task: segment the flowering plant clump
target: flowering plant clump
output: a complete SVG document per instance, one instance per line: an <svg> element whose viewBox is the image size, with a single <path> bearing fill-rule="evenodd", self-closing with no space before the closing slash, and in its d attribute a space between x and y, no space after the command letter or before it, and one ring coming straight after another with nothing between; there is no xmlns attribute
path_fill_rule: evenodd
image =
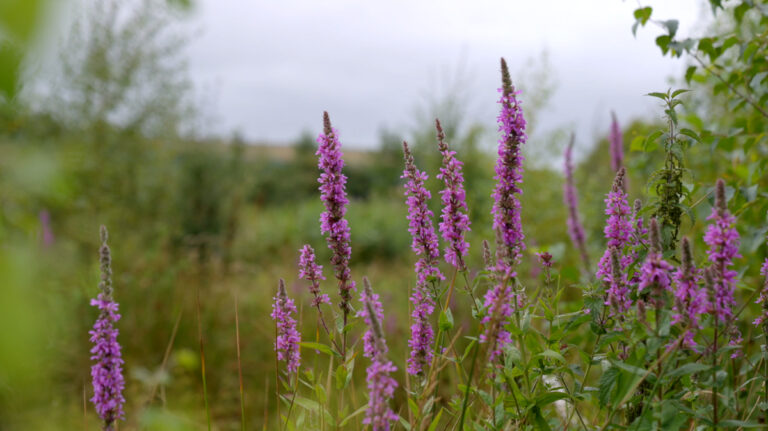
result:
<svg viewBox="0 0 768 431"><path fill-rule="evenodd" d="M472 430L685 430L757 428L768 422L768 364L768 258L759 268L742 263L741 233L763 237L767 229L745 229L740 220L761 195L740 184L744 200L721 178L714 183L714 204L707 203L713 181L692 180L684 195L658 193L659 177L648 178L647 207L629 198L642 192L627 186L628 169L633 169L635 150L624 157L620 131L614 116L609 143L610 163L587 168L606 173L597 193L580 193L597 201L583 203L584 219L579 214L572 139L564 154L562 226L546 226L563 237L552 241L534 229L524 231L524 224L544 210L523 200L524 146L527 142L522 93L513 86L506 61L502 59L498 122L499 134L494 171L486 177L495 181L484 216L470 222L468 198L464 180L473 166L447 145L441 121L435 121L437 145L431 151L442 163L435 174L440 200L433 203L429 169L419 170L410 146L403 141L404 165L402 176L405 199L397 197L410 238L414 272L406 277L391 269L369 273L398 279L388 285L365 275L359 293L350 267L352 246L343 158L337 132L326 113L317 151L321 202L320 229L329 247L338 307L332 306L319 256L309 243L299 248L297 295L290 299L283 278L272 301L274 394L265 407L276 407L277 414L265 419L264 429L457 431ZM122 362L114 325L120 317L112 297L108 247L102 246L102 291L94 303L102 312L91 334L94 342L94 402L107 430L123 415ZM692 216L690 227L661 209L676 205L710 215L704 222ZM677 94L670 91L663 95L668 119L677 126ZM526 191L537 192L536 170L526 165ZM685 144L674 147L676 169L683 170ZM758 318L745 320L744 309L760 304ZM697 133L680 127L680 135L696 141ZM588 217L590 207L599 213L604 204L604 216ZM433 225L438 204L441 208L438 229ZM590 258L590 250L602 252L599 260ZM678 244L677 231L689 229ZM692 250L706 250L697 261ZM680 177L673 177L669 183L677 188ZM732 185L740 181L724 175Z"/></svg>

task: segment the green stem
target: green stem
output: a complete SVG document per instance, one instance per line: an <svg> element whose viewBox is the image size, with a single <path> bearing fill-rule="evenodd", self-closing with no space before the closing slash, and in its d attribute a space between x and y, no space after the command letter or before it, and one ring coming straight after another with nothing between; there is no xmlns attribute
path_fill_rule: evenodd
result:
<svg viewBox="0 0 768 431"><path fill-rule="evenodd" d="M714 329L713 352L712 363L713 361L713 373L712 377L713 391L713 429L717 431L718 423L718 402L717 379L717 361L718 329L719 325L716 321Z"/></svg>
<svg viewBox="0 0 768 431"><path fill-rule="evenodd" d="M479 349L479 343L475 341L474 351L467 383L464 398L462 403L462 407L459 424L459 431L463 431L465 416L468 404L469 396L471 389L472 380L474 373L477 358Z"/></svg>
<svg viewBox="0 0 768 431"><path fill-rule="evenodd" d="M198 331L200 351L201 361L201 371L203 388L204 402L206 414L208 431L211 431L211 418L207 394L207 387L205 367L204 345L202 333L202 328L200 306L200 289L198 285L196 300L196 307L198 326Z"/></svg>

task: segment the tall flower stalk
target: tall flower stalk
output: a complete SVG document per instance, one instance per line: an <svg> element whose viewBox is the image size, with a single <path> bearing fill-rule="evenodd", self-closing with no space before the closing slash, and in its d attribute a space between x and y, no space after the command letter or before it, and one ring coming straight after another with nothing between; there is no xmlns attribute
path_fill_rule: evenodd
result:
<svg viewBox="0 0 768 431"><path fill-rule="evenodd" d="M736 271L729 268L733 265L733 259L741 257L738 251L739 243L739 235L734 226L736 218L728 212L725 194L725 188L723 180L719 179L716 184L715 205L710 215L707 219L711 221L704 236L704 242L709 246L707 253L713 272L714 290L715 296L713 304L713 310L717 319L721 323L728 323L733 316L732 308L735 303L734 294Z"/></svg>
<svg viewBox="0 0 768 431"><path fill-rule="evenodd" d="M591 267L586 246L586 236L580 218L578 211L578 197L576 188L574 183L573 174L572 151L575 139L572 134L569 144L566 148L564 154L564 172L565 176L564 193L565 204L568 211L567 224L569 234L574 245L579 252L583 264L586 272L589 272Z"/></svg>
<svg viewBox="0 0 768 431"><path fill-rule="evenodd" d="M610 284L612 280L611 257L611 248L615 248L619 252L622 271L622 277L626 277L625 270L629 265L632 259L631 256L622 254L624 247L629 243L630 237L633 231L633 227L630 218L630 209L627 201L627 197L623 187L625 174L625 168L620 168L613 182L612 188L604 201L606 205L605 214L608 216L604 230L604 233L607 240L607 248L598 264L597 278L605 283Z"/></svg>
<svg viewBox="0 0 768 431"><path fill-rule="evenodd" d="M415 375L421 374L425 366L432 360L432 344L434 340L434 332L429 319L434 310L435 303L429 292L429 284L436 279L444 279L443 275L437 267L439 256L438 241L431 218L433 214L428 208L428 201L431 197L431 193L426 189L425 185L428 175L424 172L417 169L407 143L403 142L405 169L401 178L406 178L405 192L408 209L409 231L412 237L412 249L419 257L415 265L415 271L417 275L416 286L412 289L411 302L413 306L412 314L411 337L408 343L411 349L407 370L410 374Z"/></svg>
<svg viewBox="0 0 768 431"><path fill-rule="evenodd" d="M298 370L300 363L300 353L299 344L301 340L301 336L297 329L297 325L295 319L291 316L297 311L293 300L287 296L284 280L280 279L277 295L273 299L272 311L271 316L276 325L277 334L274 346L278 361L285 361L287 373L294 373Z"/></svg>
<svg viewBox="0 0 768 431"><path fill-rule="evenodd" d="M443 207L439 229L446 244L444 251L445 261L462 271L466 270L466 265L464 257L468 252L469 244L465 239L465 232L470 231L470 222L468 214L462 169L463 163L456 158L456 152L451 150L445 142L445 136L439 120L435 119L437 133L438 147L442 157L442 166L437 178L442 180L444 184L444 189L440 191Z"/></svg>
<svg viewBox="0 0 768 431"><path fill-rule="evenodd" d="M502 57L501 61L502 87L498 90L501 94L499 101L501 110L497 120L501 134L498 147L498 157L495 169L497 183L492 195L494 202L492 211L493 217L493 227L497 234L497 271L503 274L502 277L513 277L514 267L519 263L522 252L525 248L524 237L521 224L520 203L518 196L523 193L521 187L523 170L522 163L524 159L521 146L528 140L525 131L526 122L520 103L517 98L520 92L514 89L506 62Z"/></svg>
<svg viewBox="0 0 768 431"><path fill-rule="evenodd" d="M675 300L673 308L674 312L672 319L672 324L686 323L687 329L684 335L683 342L686 347L693 350L698 349L694 339L695 331L702 329L700 319L707 311L709 305L706 291L700 287L699 282L701 278L700 272L695 266L692 253L690 241L687 237L683 237L681 244L681 265L674 274L675 288Z"/></svg>
<svg viewBox="0 0 768 431"><path fill-rule="evenodd" d="M732 269L734 259L741 257L738 250L740 242L739 234L735 227L735 217L728 211L725 193L725 185L723 179L718 179L715 190L715 205L708 219L711 223L705 232L704 241L708 246L707 253L712 275L714 297L712 307L716 320L716 324L724 324L732 333L730 344L735 345L740 343L741 339L735 327L728 328L732 325L733 313L732 309L735 304L734 294L737 272Z"/></svg>
<svg viewBox="0 0 768 431"><path fill-rule="evenodd" d="M671 291L672 272L674 268L667 262L663 259L660 227L656 219L652 218L649 225L650 244L650 248L645 260L640 269L640 273L638 289L638 293L642 293L646 289L650 290L649 295L649 303L655 306L658 311L664 306L665 300L666 292Z"/></svg>
<svg viewBox="0 0 768 431"><path fill-rule="evenodd" d="M505 346L512 341L510 334L504 327L515 310L519 309L523 301L514 287L516 275L515 269L525 248L524 237L521 224L520 203L518 196L522 193L523 156L521 147L526 141L525 127L526 123L520 103L517 99L519 92L513 86L506 61L502 58L501 63L502 86L498 90L501 94L499 101L501 110L497 120L501 134L498 144L498 157L495 168L497 184L492 195L494 202L492 210L493 222L497 243L494 287L486 292L484 303L488 314L482 319L486 329L480 338L481 342L488 343L489 362L492 362L501 355Z"/></svg>
<svg viewBox="0 0 768 431"><path fill-rule="evenodd" d="M305 245L300 249L299 266L299 278L304 279L310 282L309 291L313 295L312 306L317 307L321 304L330 304L329 296L321 293L319 284L321 280L326 280L322 273L322 266L317 264L314 249L309 245Z"/></svg>
<svg viewBox="0 0 768 431"><path fill-rule="evenodd" d="M398 369L387 358L388 349L381 324L383 317L383 308L377 296L373 291L369 280L365 276L363 280L364 288L361 295L362 309L357 313L365 322L368 328L364 336L364 356L370 359L371 363L367 369L367 379L369 400L365 418L363 423L371 426L372 431L389 431L391 422L398 420L398 415L390 408L389 403L393 396L398 383L389 375Z"/></svg>
<svg viewBox="0 0 768 431"><path fill-rule="evenodd" d="M99 251L101 279L99 286L100 292L96 299L92 299L90 304L100 309L100 314L90 333L90 340L94 345L91 351L91 360L96 362L92 365L91 372L94 395L91 399L99 416L103 420L102 431L111 431L116 429L116 420L124 418L123 405L125 401L123 394L125 384L122 369L123 361L121 355L121 347L117 340L119 330L114 326L121 317L118 313L118 305L113 298L113 292L110 248L107 243L108 233L105 226L100 227L101 246Z"/></svg>
<svg viewBox="0 0 768 431"><path fill-rule="evenodd" d="M319 157L318 166L322 171L319 178L321 197L326 210L320 216L321 228L321 233L326 235L327 244L332 253L331 262L334 266L334 274L338 281L340 300L339 306L342 312L343 326L347 325L348 315L351 311L351 293L355 288L355 282L351 280L351 274L349 262L351 256L350 233L348 222L344 217L346 213L346 206L349 202L345 189L347 178L342 172L344 164L343 155L338 137L338 131L332 127L328 114L324 111L324 132L318 136L319 147L316 153ZM346 356L346 334L342 338L342 356Z"/></svg>

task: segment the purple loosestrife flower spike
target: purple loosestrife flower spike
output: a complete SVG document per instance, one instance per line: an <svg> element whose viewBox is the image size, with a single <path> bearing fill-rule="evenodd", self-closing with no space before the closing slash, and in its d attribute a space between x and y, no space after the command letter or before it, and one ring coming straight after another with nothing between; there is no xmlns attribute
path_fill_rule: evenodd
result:
<svg viewBox="0 0 768 431"><path fill-rule="evenodd" d="M768 258L766 258L761 268L760 273L764 278L764 282L763 287L757 300L756 301L757 304L762 304L762 313L759 317L754 320L754 325L759 327L762 324L768 323ZM766 328L765 332L768 333L768 328Z"/></svg>
<svg viewBox="0 0 768 431"><path fill-rule="evenodd" d="M489 362L493 362L494 360L502 355L504 347L511 342L511 334L503 328L513 312L512 304L513 300L512 289L505 280L503 281L498 281L494 287L486 292L484 303L487 313L482 322L485 327L485 331L480 336L480 342L489 344Z"/></svg>
<svg viewBox="0 0 768 431"><path fill-rule="evenodd" d="M525 248L524 237L521 224L520 203L518 196L523 193L520 185L523 180L523 166L522 146L526 141L525 128L526 124L520 102L516 99L519 94L512 84L506 62L501 58L502 86L498 91L502 94L499 101L501 105L501 111L497 119L502 136L499 140L498 157L495 169L497 185L492 195L494 202L492 212L494 221L493 226L497 233L497 241L500 246L497 250L497 271L501 273L503 278L514 277L514 267L519 263L522 252Z"/></svg>
<svg viewBox="0 0 768 431"><path fill-rule="evenodd" d="M405 168L402 178L409 179L405 185L408 209L409 231L413 237L412 248L419 257L415 265L417 281L410 298L413 306L412 315L411 336L409 343L411 350L407 370L410 374L415 375L421 374L425 366L431 361L434 332L429 319L434 310L434 302L428 291L428 284L432 278L445 279L437 267L439 256L438 240L431 220L432 212L428 209L427 202L431 195L423 184L428 178L427 174L417 169L408 145L404 141L403 145L405 162Z"/></svg>
<svg viewBox="0 0 768 431"><path fill-rule="evenodd" d="M439 279L445 279L437 267L439 255L438 239L432 221L433 212L428 209L428 201L431 197L431 194L424 185L429 176L416 168L413 157L407 143L403 142L405 169L401 177L408 180L405 185L405 193L408 209L409 231L412 237L412 250L420 257L415 267L419 283L423 285L427 284L429 277L435 277Z"/></svg>
<svg viewBox="0 0 768 431"><path fill-rule="evenodd" d="M575 139L574 135L571 135L571 140L564 153L564 171L565 175L564 194L565 203L568 210L568 216L567 221L569 234L574 245L579 251L584 266L589 272L590 264L585 241L586 236L578 212L578 198L576 189L573 178L572 150Z"/></svg>
<svg viewBox="0 0 768 431"><path fill-rule="evenodd" d="M371 363L367 369L367 378L369 397L368 407L363 423L371 426L372 431L390 431L390 423L398 420L398 417L390 407L389 403L393 396L398 383L389 375L398 369L386 358L388 350L381 323L383 319L383 309L377 294L373 293L369 280L365 277L363 278L364 288L361 298L364 307L357 314L363 318L369 329L364 336L365 346L363 355L371 359Z"/></svg>
<svg viewBox="0 0 768 431"><path fill-rule="evenodd" d="M299 266L299 278L304 279L310 282L309 290L313 297L312 306L317 307L322 303L331 304L328 295L320 293L320 280L326 280L322 273L322 266L317 265L314 250L310 245L305 245L300 251Z"/></svg>
<svg viewBox="0 0 768 431"><path fill-rule="evenodd" d="M735 217L728 212L725 194L725 186L723 180L719 179L716 185L716 194L715 205L708 219L712 222L708 227L704 236L704 242L709 246L707 253L712 271L714 294L712 308L718 321L722 323L729 323L733 316L732 308L735 303L734 296L734 290L737 272L729 268L733 265L733 259L741 257L738 250L740 241L738 231L734 228Z"/></svg>
<svg viewBox="0 0 768 431"><path fill-rule="evenodd" d="M674 268L667 262L663 259L660 232L660 228L655 218L651 218L649 227L650 243L650 248L645 260L641 267L639 280L638 291L642 291L647 288L651 288L650 299L650 303L654 305L658 308L662 307L664 303L664 291L671 291L671 274Z"/></svg>
<svg viewBox="0 0 768 431"><path fill-rule="evenodd" d="M94 346L91 350L91 360L96 362L92 365L91 372L94 395L91 399L99 416L103 421L103 431L114 431L116 420L124 418L123 405L125 401L123 396L124 380L122 369L121 347L117 340L119 331L115 328L115 324L121 317L118 313L118 305L113 298L113 293L110 249L107 243L108 235L107 228L101 225L100 234L101 238L100 259L101 280L99 286L101 292L96 299L92 299L90 304L100 309L100 314L91 331L89 331L90 339Z"/></svg>
<svg viewBox="0 0 768 431"><path fill-rule="evenodd" d="M278 359L286 362L287 372L292 373L298 370L300 363L300 354L299 345L301 337L298 331L296 322L291 315L297 311L293 300L287 297L284 280L280 279L277 295L273 299L273 303L271 317L275 321L277 328L277 336L274 347L277 354Z"/></svg>
<svg viewBox="0 0 768 431"><path fill-rule="evenodd" d="M689 326L683 341L684 345L690 349L695 350L697 346L694 340L694 331L701 329L700 317L706 313L708 308L708 300L706 291L699 286L700 275L699 270L695 267L692 254L690 240L685 236L681 243L681 265L674 274L675 286L675 300L673 308L674 312L672 319L672 324L687 322Z"/></svg>
<svg viewBox="0 0 768 431"><path fill-rule="evenodd" d="M445 188L440 191L443 207L439 229L446 244L444 252L445 261L462 271L466 269L464 257L468 252L469 244L465 239L465 232L470 230L470 222L468 214L462 169L463 163L456 158L456 152L450 150L445 141L445 136L439 120L435 120L437 133L438 147L443 157L443 164L437 177L443 180Z"/></svg>
<svg viewBox="0 0 768 431"><path fill-rule="evenodd" d="M623 139L622 135L615 112L612 112L612 119L609 138L610 147L611 167L614 172L617 172L623 165Z"/></svg>
<svg viewBox="0 0 768 431"><path fill-rule="evenodd" d="M372 358L375 353L376 349L375 331L377 327L373 324L374 320L380 324L383 319L383 307L379 299L379 295L373 292L370 282L366 282L368 277L363 277L364 287L360 300L363 305L362 309L358 311L358 316L363 318L368 328L363 337L364 345L364 349L363 353L365 357ZM370 309L368 306L370 303Z"/></svg>
<svg viewBox="0 0 768 431"><path fill-rule="evenodd" d="M620 255L622 274L626 273L626 269L634 258L629 255L623 255L623 249L629 242L633 229L630 219L630 209L627 201L627 197L623 186L625 174L625 168L620 168L614 180L611 190L604 201L606 205L605 213L608 217L604 231L605 236L607 240L607 247L598 264L597 279L610 284L612 276L610 249L615 247ZM626 280L621 281L626 283Z"/></svg>
<svg viewBox="0 0 768 431"><path fill-rule="evenodd" d="M610 255L611 269L611 275L605 305L610 305L613 309L610 315L620 315L630 310L632 302L629 296L629 290L625 278L622 274L622 271L619 252L615 247L611 247L609 251Z"/></svg>
<svg viewBox="0 0 768 431"><path fill-rule="evenodd" d="M351 298L350 291L355 289L355 282L351 280L349 261L351 256L350 235L350 229L347 221L344 217L346 212L346 205L349 203L345 188L347 177L341 172L344 165L337 129L332 128L328 114L324 111L324 133L320 134L318 138L319 147L316 153L319 157L318 166L322 172L319 179L321 196L326 211L321 214L321 233L327 234L327 243L332 252L331 262L334 266L335 276L339 282L340 305L346 324L346 316L351 310L350 302Z"/></svg>

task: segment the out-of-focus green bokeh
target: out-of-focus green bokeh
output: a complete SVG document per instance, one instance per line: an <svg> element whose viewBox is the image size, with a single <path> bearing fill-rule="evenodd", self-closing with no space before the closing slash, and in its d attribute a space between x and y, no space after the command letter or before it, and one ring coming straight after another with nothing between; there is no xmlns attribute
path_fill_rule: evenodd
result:
<svg viewBox="0 0 768 431"><path fill-rule="evenodd" d="M28 59L48 7L44 0L0 1L0 376L0 430L96 429L98 420L87 398L91 397L88 331L97 314L88 301L98 293L98 231L101 223L109 227L114 266L115 297L121 306L120 337L125 357L127 419L119 429L174 430L205 429L195 298L200 297L209 400L217 430L240 429L240 412L234 318L238 298L247 429L261 429L275 402L269 391L274 379L270 300L281 276L300 306L306 339L311 339L315 326L304 284L297 281L298 248L311 243L330 276L327 248L317 225L322 208L318 195L314 137L320 128L310 132L296 131L296 143L288 148L252 145L239 138L206 140L195 137L196 112L183 59L185 34L172 32L193 1L92 2L71 27L55 72L25 82ZM385 303L389 339L407 339L407 299L413 261L400 176L402 170L401 141L407 137L413 146L418 165L429 173L433 212L440 213L436 175L440 163L430 117L416 133L384 132L378 148L366 151L346 150L354 278L370 276ZM521 272L524 283L538 277L534 251L547 249L554 254L561 284L576 285L582 280L576 254L567 237L560 168L548 159L559 157L568 133L562 132L532 139L522 201L524 229L529 246ZM442 115L450 144L463 162L472 223L470 264L480 267L480 241L493 238L490 223L495 133L475 125L454 126L461 118L461 104L445 102L428 108ZM593 264L602 251L603 198L612 180L606 140L593 143L577 168L576 176ZM721 173L746 188L733 194L741 218L764 221L765 201L753 204L766 178L735 163L706 167L719 159L715 149L691 149L690 166L702 168L688 179L691 195L700 195ZM630 145L660 126L637 122L624 127L631 197L649 198L643 184L661 162L663 154L630 151ZM743 253L764 253L763 230L745 232ZM700 234L710 202L694 207L698 222L684 224L684 230ZM399 369L403 369L405 342L391 347ZM548 94L545 78L528 84L532 94ZM578 300L581 292L574 287L568 300ZM754 150L766 152L764 139ZM456 312L457 323L470 316ZM755 156L739 153L749 161Z"/></svg>

